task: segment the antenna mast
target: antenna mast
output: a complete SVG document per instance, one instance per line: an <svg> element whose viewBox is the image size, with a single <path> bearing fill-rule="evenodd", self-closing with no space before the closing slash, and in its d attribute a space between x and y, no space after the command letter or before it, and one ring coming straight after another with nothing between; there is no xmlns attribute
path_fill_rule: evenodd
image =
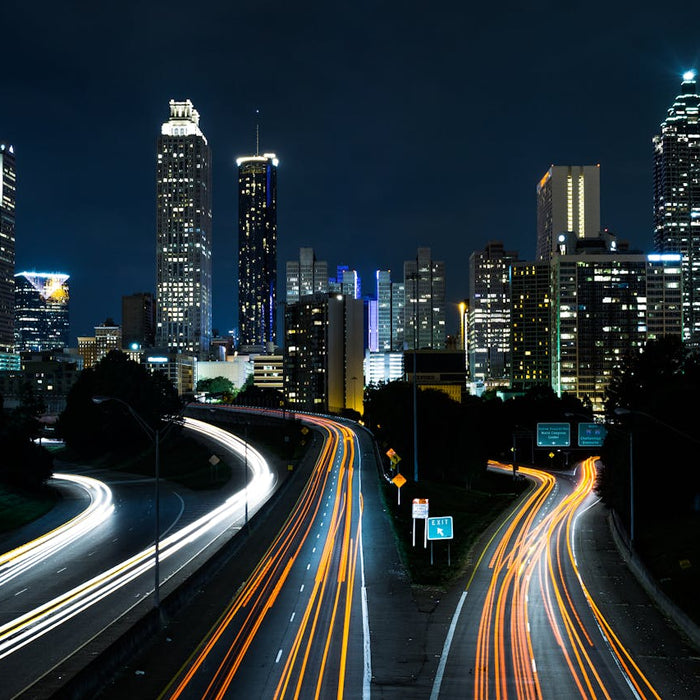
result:
<svg viewBox="0 0 700 700"><path fill-rule="evenodd" d="M256 109L256 156L260 155L259 154L259 109Z"/></svg>

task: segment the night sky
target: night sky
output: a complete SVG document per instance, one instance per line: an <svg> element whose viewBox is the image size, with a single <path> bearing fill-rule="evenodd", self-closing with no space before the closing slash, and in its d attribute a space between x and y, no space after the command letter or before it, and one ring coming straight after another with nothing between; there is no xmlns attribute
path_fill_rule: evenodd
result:
<svg viewBox="0 0 700 700"><path fill-rule="evenodd" d="M683 70L700 66L699 7L687 2L632 3L572 3L355 2L212 2L150 1L114 3L3 1L0 6L1 85L0 139L15 145L18 172L16 270L62 271L71 275L71 345L108 317L121 320L121 295L155 290L155 183L156 139L169 114L168 100L192 99L213 152L213 326L224 335L236 325L237 215L236 156L255 153L256 110L260 111L260 150L278 155L278 258L281 302L284 298L283 266L303 246L312 246L330 269L342 263L361 271L364 294L374 294L374 270L390 268L400 280L403 261L415 256L417 246L431 246L434 258L447 262L448 331L457 326L456 302L468 295L468 256L491 240L500 240L524 260L535 257L536 183L551 164L601 164L602 224L639 249L651 250L652 138L679 90Z"/></svg>

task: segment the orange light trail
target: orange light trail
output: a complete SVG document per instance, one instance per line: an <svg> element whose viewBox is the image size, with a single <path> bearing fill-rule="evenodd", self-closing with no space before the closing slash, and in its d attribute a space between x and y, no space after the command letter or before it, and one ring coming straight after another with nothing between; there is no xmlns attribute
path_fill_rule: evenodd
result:
<svg viewBox="0 0 700 700"><path fill-rule="evenodd" d="M479 622L474 669L474 699L481 700L492 696L499 700L515 697L519 700L535 700L543 697L536 663L528 610L529 596L535 593L539 595L544 615L580 698L592 699L613 697L595 663L593 638L600 636L587 628L573 601L570 579L576 578L593 614L598 629L606 640L600 640L598 653L606 647L614 654L618 667L624 670L625 680L640 698L660 698L653 687L605 619L581 579L572 547L572 531L574 519L593 490L596 477L595 457L582 462L578 480L572 492L548 509L546 505L556 485L556 478L545 471L520 467L520 472L525 474L535 483L532 491L510 517L489 561L491 574ZM493 468L511 471L512 466L493 462ZM530 587L533 580L538 582L537 587Z"/></svg>
<svg viewBox="0 0 700 700"><path fill-rule="evenodd" d="M209 633L162 695L173 700L185 696L191 684L212 660L213 650L217 650L216 669L209 672L207 687L201 698L223 698L227 693L269 611L276 603L313 530L318 527L323 500L330 492L333 496L331 511L323 523L327 526L325 538L302 614L298 616L292 642L278 673L273 698L326 697L333 686L336 697L343 698L354 595L354 589L361 525L361 493L354 488L356 449L356 436L348 427L325 418L305 415L303 421L318 428L323 434L324 444L305 489L277 536L250 577L234 596L231 602ZM334 675L329 673L329 660L334 659ZM331 484L331 475L336 472L337 484Z"/></svg>

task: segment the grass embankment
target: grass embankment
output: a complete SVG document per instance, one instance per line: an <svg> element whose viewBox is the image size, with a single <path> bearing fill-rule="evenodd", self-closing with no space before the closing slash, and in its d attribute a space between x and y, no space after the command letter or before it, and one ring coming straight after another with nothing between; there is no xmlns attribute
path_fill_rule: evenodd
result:
<svg viewBox="0 0 700 700"><path fill-rule="evenodd" d="M392 484L384 484L385 500L394 517L395 530L401 552L412 582L418 585L443 586L449 585L464 571L470 550L476 540L515 500L528 484L522 481L514 482L511 475L487 472L478 483L477 487L469 491L458 485L424 481L418 483L408 482L401 488L401 504L397 504L397 488ZM430 517L453 516L453 540L433 541L433 564L430 563L430 542L424 547L423 521L416 521L416 546L412 547L412 502L413 498L428 498ZM450 564L448 567L448 541L450 550Z"/></svg>
<svg viewBox="0 0 700 700"><path fill-rule="evenodd" d="M221 455L217 455L221 460L214 466L209 461L213 453L211 448L185 435L171 434L161 442L159 448L159 470L160 478L168 480L194 490L202 490L217 489L227 483L231 477L231 468ZM87 460L72 453L66 448L57 452L55 458L71 463L87 464L96 469L108 469L153 478L155 470L155 455L154 448L152 444L148 449L135 455L108 454L92 460Z"/></svg>
<svg viewBox="0 0 700 700"><path fill-rule="evenodd" d="M22 526L44 515L55 505L58 496L53 490L48 488L35 492L16 489L0 484L0 533L7 532Z"/></svg>
<svg viewBox="0 0 700 700"><path fill-rule="evenodd" d="M641 527L636 540L636 546L641 558L661 588L695 623L700 625L700 559L700 513L694 513L684 518L668 522L657 521L652 529Z"/></svg>

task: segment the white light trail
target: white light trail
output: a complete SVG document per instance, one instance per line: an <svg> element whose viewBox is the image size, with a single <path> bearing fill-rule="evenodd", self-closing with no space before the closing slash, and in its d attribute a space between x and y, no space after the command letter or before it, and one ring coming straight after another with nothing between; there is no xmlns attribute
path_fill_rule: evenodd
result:
<svg viewBox="0 0 700 700"><path fill-rule="evenodd" d="M66 621L74 617L152 568L155 564L155 546L153 545L108 570L0 627L0 659L9 655ZM225 431L198 420L184 418L187 427L209 437L229 449L246 458L248 467L252 473L246 488L233 495L220 506L159 542L159 559L161 563L186 546L201 538L218 524L227 521L232 525L243 518L242 511L247 499L249 515L254 513L271 494L276 480L266 461L259 452L239 438ZM181 568L191 561L211 543L206 541L182 563Z"/></svg>
<svg viewBox="0 0 700 700"><path fill-rule="evenodd" d="M114 510L111 490L105 483L89 477L67 474L54 474L54 479L74 483L85 490L90 498L90 503L86 509L61 526L31 541L0 555L0 586L4 584L88 532L92 531L101 523L107 519Z"/></svg>

